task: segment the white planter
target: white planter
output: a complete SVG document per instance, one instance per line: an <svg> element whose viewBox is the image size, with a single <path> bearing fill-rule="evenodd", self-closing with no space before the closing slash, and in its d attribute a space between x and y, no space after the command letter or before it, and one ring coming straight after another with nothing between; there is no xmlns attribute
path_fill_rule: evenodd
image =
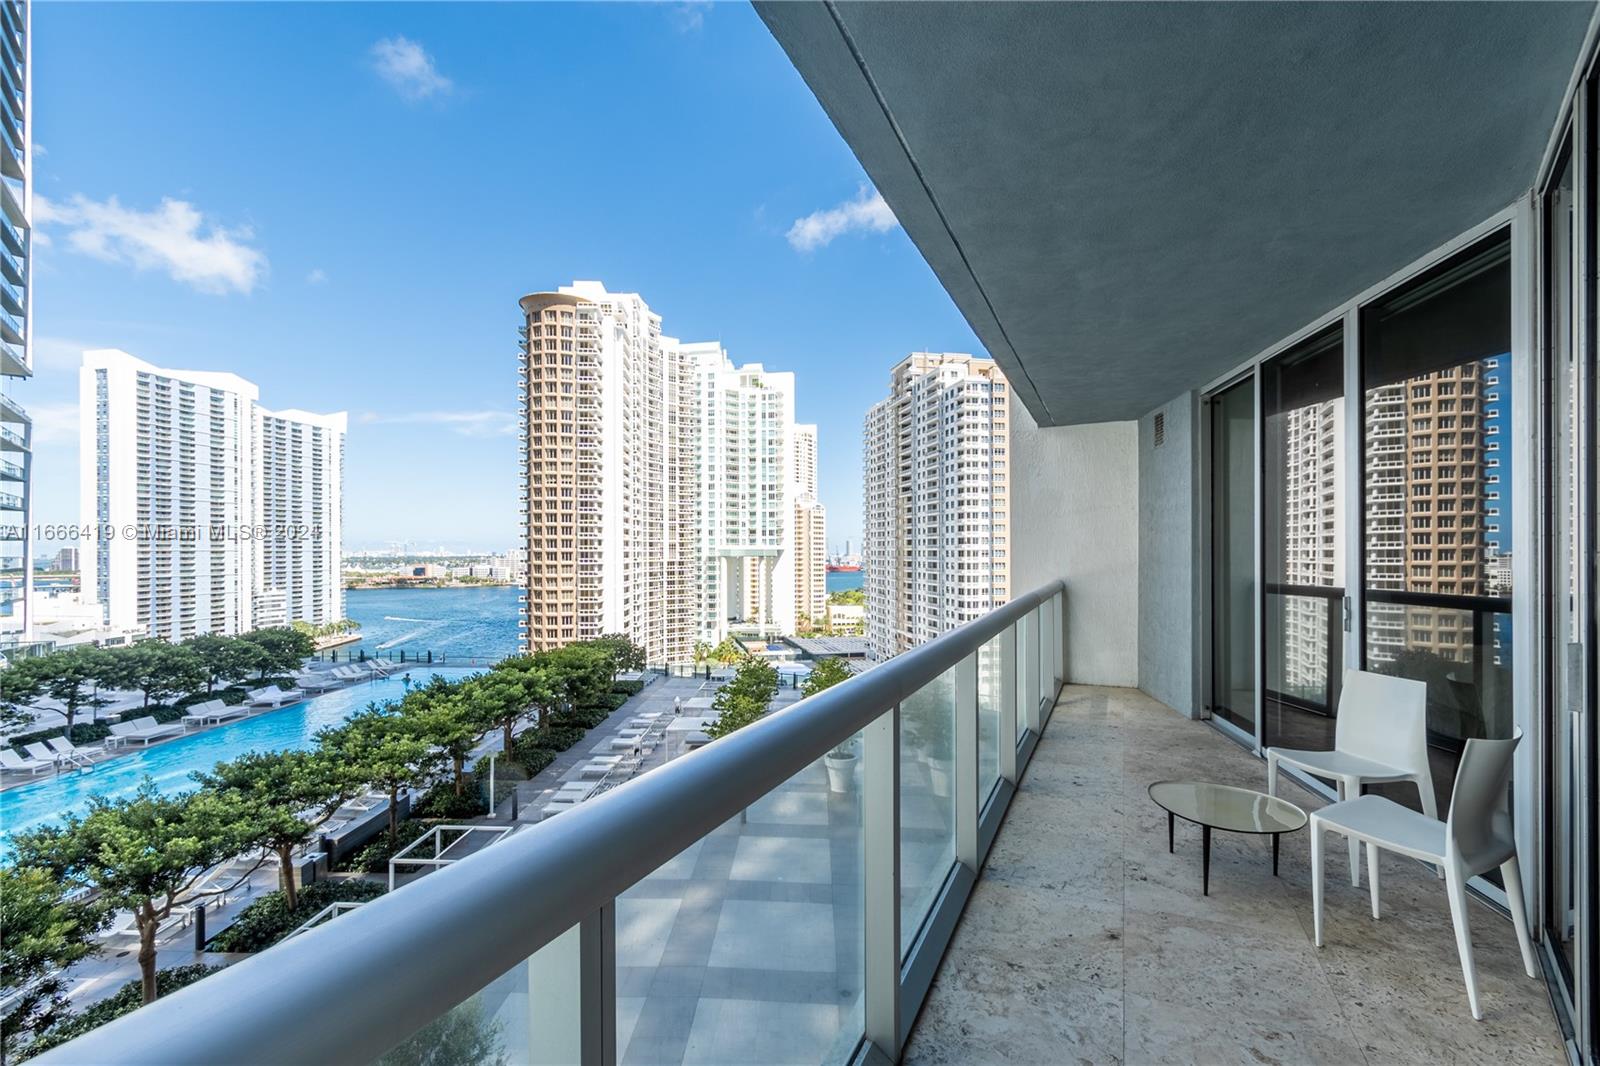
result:
<svg viewBox="0 0 1600 1066"><path fill-rule="evenodd" d="M853 754L845 755L830 754L824 756L824 760L828 775L830 791L837 793L844 793L853 789L856 758Z"/></svg>

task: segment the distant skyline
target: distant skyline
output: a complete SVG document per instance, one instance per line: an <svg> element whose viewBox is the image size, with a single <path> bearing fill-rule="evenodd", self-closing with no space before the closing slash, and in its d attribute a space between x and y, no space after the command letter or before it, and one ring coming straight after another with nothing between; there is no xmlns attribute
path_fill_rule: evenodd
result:
<svg viewBox="0 0 1600 1066"><path fill-rule="evenodd" d="M38 5L34 10L34 126L36 146L35 377L17 390L35 420L35 522L78 522L76 374L83 348L118 347L157 365L238 373L279 406L348 413L344 549L408 543L500 552L517 541L516 364L519 296L589 278L645 297L673 337L722 341L733 358L796 371L798 419L819 424L819 493L829 512L829 545L861 542L861 428L866 409L886 393L890 368L912 350L984 351L754 11L745 5Z"/></svg>

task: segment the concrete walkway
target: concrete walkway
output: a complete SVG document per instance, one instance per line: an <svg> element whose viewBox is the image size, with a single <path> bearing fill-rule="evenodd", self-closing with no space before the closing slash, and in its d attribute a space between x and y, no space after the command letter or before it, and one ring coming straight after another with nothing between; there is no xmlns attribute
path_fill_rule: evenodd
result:
<svg viewBox="0 0 1600 1066"><path fill-rule="evenodd" d="M1214 833L1210 897L1201 896L1199 827L1178 823L1176 854L1167 854L1166 817L1146 795L1147 784L1160 779L1203 779L1264 789L1265 765L1206 724L1189 721L1134 689L1071 687L1064 693L1005 821L904 1054L906 1063L1240 1063L1245 1064L1566 1063L1543 981L1524 975L1511 923L1481 902L1469 907L1485 1021L1471 1019L1442 883L1417 863L1388 854L1382 858L1383 920L1371 920L1366 889L1350 886L1346 849L1329 837L1324 948L1312 944L1308 837L1304 831L1283 838L1281 878L1271 874L1270 839ZM1291 784L1281 794L1309 810L1323 801Z"/></svg>

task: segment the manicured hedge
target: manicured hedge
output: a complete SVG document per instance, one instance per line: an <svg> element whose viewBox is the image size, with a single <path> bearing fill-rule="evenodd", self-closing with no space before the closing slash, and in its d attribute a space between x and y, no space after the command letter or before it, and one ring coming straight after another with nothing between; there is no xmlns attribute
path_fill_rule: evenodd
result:
<svg viewBox="0 0 1600 1066"><path fill-rule="evenodd" d="M257 952L272 946L333 902L364 902L385 894L385 887L372 881L352 879L337 879L316 882L302 887L297 894L297 906L291 911L282 892L275 891L263 896L242 911L232 925L208 941L208 949L217 952Z"/></svg>
<svg viewBox="0 0 1600 1066"><path fill-rule="evenodd" d="M143 1006L141 980L134 979L111 996L81 1011L72 1013L41 1035L16 1056L17 1061L36 1055L66 1042ZM157 970L158 997L168 995L205 977L221 967L198 964Z"/></svg>
<svg viewBox="0 0 1600 1066"><path fill-rule="evenodd" d="M645 685L644 680L618 680L613 683L612 689L613 693L619 693L630 696L635 695L642 691Z"/></svg>
<svg viewBox="0 0 1600 1066"><path fill-rule="evenodd" d="M359 851L339 865L342 870L376 873L387 873L389 861L394 855L432 830L434 823L409 819L399 822L396 832L392 834L386 829L381 832Z"/></svg>
<svg viewBox="0 0 1600 1066"><path fill-rule="evenodd" d="M534 776L546 768L554 761L556 753L544 748L522 745L518 744L513 747L513 758L530 778Z"/></svg>
<svg viewBox="0 0 1600 1066"><path fill-rule="evenodd" d="M468 782L461 795L456 795L451 781L441 781L430 787L419 800L413 803L412 818L456 821L478 817L488 813L480 795L475 781Z"/></svg>

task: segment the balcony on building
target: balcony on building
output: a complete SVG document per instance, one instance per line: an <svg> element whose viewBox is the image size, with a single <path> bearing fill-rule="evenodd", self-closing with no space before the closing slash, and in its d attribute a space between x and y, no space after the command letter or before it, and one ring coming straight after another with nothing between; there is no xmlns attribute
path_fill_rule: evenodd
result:
<svg viewBox="0 0 1600 1066"><path fill-rule="evenodd" d="M409 1062L467 1031L495 1041L506 1061L547 1063L1596 1062L1595 496L1596 8L1593 4L919 5L757 3L758 13L1010 383L1008 603L829 689L41 1056L36 1062L374 1061L404 1043ZM1381 921L1344 848L1329 837L1323 946L1313 934L1308 833L1268 838L1217 833L1204 889L1199 828L1170 823L1147 789L1165 779L1266 789L1266 747L1332 747L1347 669L1424 681L1433 797L1447 814L1466 745L1518 736L1510 803L1537 975L1525 973L1504 882L1477 877L1466 900L1483 1020L1470 1011L1444 886L1430 866L1386 852ZM1481 379L1487 369L1504 379L1471 410L1419 409L1409 385ZM1461 439L1494 425L1500 514L1486 512ZM1287 772L1279 794L1310 813L1337 802L1328 782ZM1412 809L1424 806L1414 786L1371 789ZM922 575L892 574L909 597Z"/></svg>

